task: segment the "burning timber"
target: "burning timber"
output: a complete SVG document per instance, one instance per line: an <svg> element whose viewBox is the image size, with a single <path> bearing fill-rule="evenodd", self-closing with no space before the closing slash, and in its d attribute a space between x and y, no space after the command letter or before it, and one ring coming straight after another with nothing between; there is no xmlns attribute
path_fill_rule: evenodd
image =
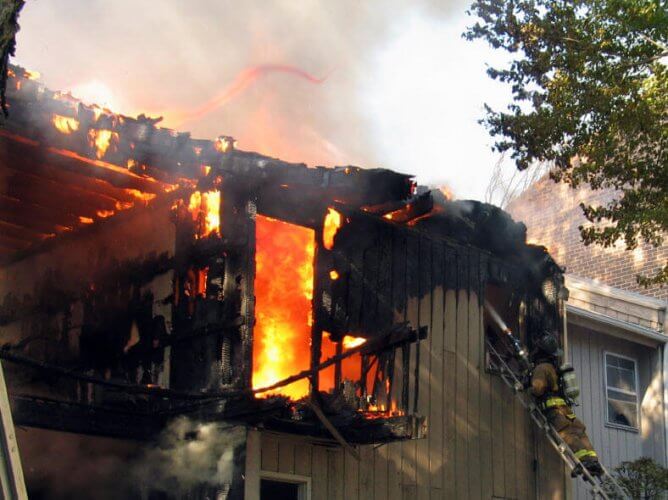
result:
<svg viewBox="0 0 668 500"><path fill-rule="evenodd" d="M443 193L415 186L411 176L380 169L308 167L240 150L230 136L207 141L158 126L159 119L122 116L47 89L17 66L8 79L9 118L1 124L0 257L1 261L0 331L14 420L27 428L24 462L37 452L33 441L73 433L93 448L105 437L124 444L124 458L115 470L90 473L134 477L131 471L145 471L136 484L122 485L137 499L158 491L168 497L218 495L230 498L256 498L282 481L312 490L312 498L324 498L332 491L375 489L380 499L394 490L407 493L435 490L445 497L472 496L488 487L498 497L532 497L538 478L549 487L549 472L559 465L536 451L524 414L499 418L498 406L515 407L486 369L485 338L492 334L482 303L492 302L509 325L530 345L529 332L546 326L559 330L564 294L562 272L542 247L526 244L524 227L498 208L477 202L449 200ZM191 442L217 456L199 466L204 477L166 468L162 449L184 454ZM58 473L27 474L33 492L58 482ZM527 446L504 457L509 434ZM500 467L507 481L499 483L491 465Z"/></svg>

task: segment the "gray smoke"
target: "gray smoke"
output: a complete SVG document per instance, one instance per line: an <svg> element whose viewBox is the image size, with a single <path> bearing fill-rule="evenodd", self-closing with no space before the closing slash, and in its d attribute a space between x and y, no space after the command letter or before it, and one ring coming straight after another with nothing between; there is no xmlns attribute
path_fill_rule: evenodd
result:
<svg viewBox="0 0 668 500"><path fill-rule="evenodd" d="M180 417L171 422L161 434L156 445L145 449L130 469L135 481L146 492L153 490L166 492L175 497L186 495L205 486L223 491L231 485L233 477L235 454L245 444L246 428L232 426L221 423L206 423L196 422L185 417Z"/></svg>
<svg viewBox="0 0 668 500"><path fill-rule="evenodd" d="M324 84L317 85L283 74L268 75L248 88L243 95L199 120L181 125L198 137L211 138L223 133L237 137L240 148L256 150L292 161L304 161L311 164L353 164L377 166L379 156L369 135L368 118L361 109L358 90L371 75L368 69L376 50L401 35L406 19L413 15L444 18L467 3L462 0L422 0L418 1L382 0L359 2L352 0L323 1L311 0L248 1L208 0L185 2L178 0L114 0L46 0L27 4L22 15L16 60L42 72L44 82L53 89L70 89L90 81L103 82L117 97L119 112L134 114L146 111L155 115L169 111L195 108L221 91L243 68L264 63L292 64L318 77L330 75ZM397 75L402 73L402 61L397 61Z"/></svg>

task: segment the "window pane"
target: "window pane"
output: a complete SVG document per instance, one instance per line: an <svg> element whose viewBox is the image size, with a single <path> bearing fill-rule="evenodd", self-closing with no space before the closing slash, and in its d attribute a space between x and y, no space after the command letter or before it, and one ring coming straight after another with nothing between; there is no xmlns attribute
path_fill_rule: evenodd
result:
<svg viewBox="0 0 668 500"><path fill-rule="evenodd" d="M619 387L620 382L619 371L616 367L608 366L606 371L607 379L607 383L609 387Z"/></svg>
<svg viewBox="0 0 668 500"><path fill-rule="evenodd" d="M616 388L631 392L636 392L635 371L635 365L633 361L624 359L613 355L608 354L606 357L606 369L607 383L608 387Z"/></svg>
<svg viewBox="0 0 668 500"><path fill-rule="evenodd" d="M630 403L609 399L608 402L608 421L611 423L637 428L637 407L635 403Z"/></svg>
<svg viewBox="0 0 668 500"><path fill-rule="evenodd" d="M293 483L274 480L262 479L260 486L260 500L299 500L299 491L300 483Z"/></svg>
<svg viewBox="0 0 668 500"><path fill-rule="evenodd" d="M622 358L617 358L619 363L618 366L623 369L626 370L633 372L635 368L635 363L631 360L626 359Z"/></svg>
<svg viewBox="0 0 668 500"><path fill-rule="evenodd" d="M625 370L619 370L619 374L620 382L617 387L631 392L636 392L635 383L635 374L633 371Z"/></svg>
<svg viewBox="0 0 668 500"><path fill-rule="evenodd" d="M639 414L638 416L636 377L634 361L609 354L605 355L607 384L606 393L608 404L608 422L615 424L638 428Z"/></svg>
<svg viewBox="0 0 668 500"><path fill-rule="evenodd" d="M634 395L631 395L617 391L611 388L608 391L608 398L630 403L636 404L638 398Z"/></svg>

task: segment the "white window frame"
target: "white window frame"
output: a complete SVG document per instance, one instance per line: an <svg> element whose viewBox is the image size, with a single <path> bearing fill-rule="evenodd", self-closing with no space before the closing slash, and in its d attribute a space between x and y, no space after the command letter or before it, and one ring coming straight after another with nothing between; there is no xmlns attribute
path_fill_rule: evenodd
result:
<svg viewBox="0 0 668 500"><path fill-rule="evenodd" d="M311 477L286 473L273 472L269 471L260 471L260 484L263 479L288 483L297 484L299 485L298 492L298 500L311 500Z"/></svg>
<svg viewBox="0 0 668 500"><path fill-rule="evenodd" d="M605 415L605 426L638 432L640 431L641 421L641 414L639 388L639 384L638 363L636 359L610 351L604 351L603 362L604 379ZM629 426L609 421L609 405L608 388L630 396L635 396L636 402L637 426ZM634 366L634 371L635 393L614 387L609 387L607 377L607 356L610 355L632 362Z"/></svg>

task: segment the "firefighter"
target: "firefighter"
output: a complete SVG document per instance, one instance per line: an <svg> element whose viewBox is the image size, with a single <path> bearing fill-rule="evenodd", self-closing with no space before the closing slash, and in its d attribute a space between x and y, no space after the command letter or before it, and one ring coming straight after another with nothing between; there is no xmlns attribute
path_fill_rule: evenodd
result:
<svg viewBox="0 0 668 500"><path fill-rule="evenodd" d="M600 476L603 472L596 453L586 433L586 427L575 415L563 396L563 387L560 387L560 379L558 373L558 361L559 349L557 336L546 330L536 342L533 355L534 367L531 378L531 391L550 423L586 468L592 476Z"/></svg>

